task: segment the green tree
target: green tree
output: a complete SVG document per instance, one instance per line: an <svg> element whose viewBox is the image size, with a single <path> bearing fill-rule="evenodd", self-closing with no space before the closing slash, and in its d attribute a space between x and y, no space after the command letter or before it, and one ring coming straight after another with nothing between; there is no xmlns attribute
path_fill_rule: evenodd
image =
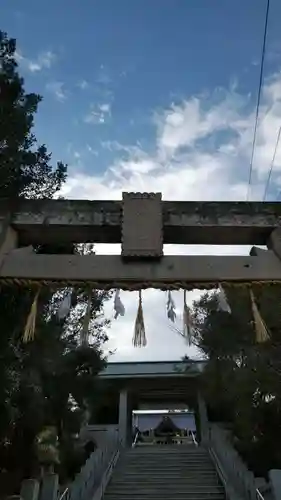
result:
<svg viewBox="0 0 281 500"><path fill-rule="evenodd" d="M12 287L1 287L0 302L1 329L0 346L0 468L15 474L7 481L10 486L18 483L22 476L29 476L38 464L38 457L42 455L42 436L49 436L47 429L54 428L58 439L58 452L63 458L63 451L71 434L79 429L87 403L88 393L94 390L96 373L104 366L105 360L101 349L105 339L104 328L107 324L102 315L103 302L111 295L104 292L93 293L91 305L92 320L89 327L93 342L88 346L80 347L79 337L81 318L85 310L86 292L82 289L77 291L77 299L68 317L62 321L58 320L56 313L59 299L67 290L54 296L50 290L42 289L39 296L35 340L26 344L22 343L23 330L34 296L34 289ZM38 95L25 92L23 79L19 75L15 56L16 42L0 31L0 197L7 199L7 205L12 213L19 198L49 198L59 191L66 178L67 167L59 161L54 169L51 164L51 157L44 144L39 146L33 133L34 117L41 99ZM71 245L58 248L44 244L35 251L43 253L72 253L82 250ZM16 491L9 489L7 494Z"/></svg>
<svg viewBox="0 0 281 500"><path fill-rule="evenodd" d="M23 78L19 77L18 68L15 56L16 46L16 41L7 37L6 33L0 31L0 196L8 198L12 201L23 196L33 198L48 198L53 196L61 187L66 178L67 167L60 161L54 170L50 163L51 155L47 152L46 145L38 145L32 130L34 123L34 117L42 97L36 94L25 92Z"/></svg>
<svg viewBox="0 0 281 500"><path fill-rule="evenodd" d="M7 199L7 206L11 211L15 208L17 199L24 196L33 197L51 197L59 190L66 177L66 166L60 162L54 170L50 164L50 157L44 145L38 145L32 131L35 114L41 97L32 93L25 93L23 79L19 76L15 56L16 44L14 39L9 39L6 34L0 31L0 196ZM0 357L0 377L1 381L0 396L0 445L7 446L6 432L7 426L17 418L18 408L11 404L11 398L23 382L17 367L21 363L20 347L17 342L23 330L23 325L30 307L32 298L30 290L26 290L24 294L16 288L10 289L3 288L1 292L0 304L1 318Z"/></svg>
<svg viewBox="0 0 281 500"><path fill-rule="evenodd" d="M227 288L226 292L232 314L219 310L217 294L213 292L206 294L194 303L195 340L198 346L204 353L208 359L204 380L205 395L208 401L210 418L217 421L225 421L231 424L235 438L235 444L251 468L258 475L266 475L270 468L281 467L281 456L276 439L281 430L280 418L281 406L280 368L281 340L280 286L254 286L253 290L257 305L271 335L271 340L261 344L256 343L249 288Z"/></svg>

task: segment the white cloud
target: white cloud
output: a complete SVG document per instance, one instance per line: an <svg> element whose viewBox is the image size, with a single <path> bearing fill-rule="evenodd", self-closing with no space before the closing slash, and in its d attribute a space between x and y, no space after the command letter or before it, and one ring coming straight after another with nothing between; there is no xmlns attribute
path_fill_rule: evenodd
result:
<svg viewBox="0 0 281 500"><path fill-rule="evenodd" d="M61 102L64 102L67 98L67 94L65 88L64 83L59 81L55 81L51 82L48 82L46 85L46 90L52 94L55 98L57 100Z"/></svg>
<svg viewBox="0 0 281 500"><path fill-rule="evenodd" d="M102 64L100 66L96 80L96 84L97 83L103 86L106 86L110 84L112 80L109 74L109 70Z"/></svg>
<svg viewBox="0 0 281 500"><path fill-rule="evenodd" d="M113 164L102 174L78 174L71 177L63 189L63 194L70 198L105 199L121 199L121 191L161 191L165 200L245 200L246 196L255 112L255 107L250 105L249 96L242 96L232 87L229 92L220 90L209 96L194 97L177 104L172 104L155 116L155 148L152 155L142 149L140 144L132 146L123 146L116 142L108 142L103 146L118 150L118 156ZM165 294L158 291L149 290L144 292L144 312L148 343L145 349L133 349L131 342L137 306L137 297L135 293L123 293L122 297L127 311L125 317L114 321L110 330L110 347L119 349L114 359L179 359L184 353L195 354L194 350L186 348L182 338L170 328L165 311ZM258 132L251 193L251 199L260 199L263 192L281 120L281 74L276 74L266 82L263 93L260 127ZM184 248L172 245L165 248L165 252L174 253L237 254L248 253L249 248L237 247L190 247ZM281 146L276 158L274 183L281 183ZM120 253L120 246L102 245L97 248L98 253ZM179 326L181 322L182 296L179 291L175 296L179 312ZM106 304L107 314L112 315L113 304ZM188 297L191 302L194 294L189 292Z"/></svg>
<svg viewBox="0 0 281 500"><path fill-rule="evenodd" d="M42 71L44 69L50 69L56 59L56 55L51 51L46 51L39 53L37 57L34 59L30 59L22 55L21 53L17 52L16 54L16 58L17 60L20 64L31 72L34 73Z"/></svg>
<svg viewBox="0 0 281 500"><path fill-rule="evenodd" d="M90 106L90 110L87 114L84 119L84 122L88 124L93 124L95 125L100 124L104 124L111 116L111 104L109 103L103 103L96 105L92 105Z"/></svg>
<svg viewBox="0 0 281 500"><path fill-rule="evenodd" d="M93 147L88 144L86 146L88 152L92 154L94 156L98 157L99 155L98 151L96 151Z"/></svg>
<svg viewBox="0 0 281 500"><path fill-rule="evenodd" d="M89 87L89 83L86 80L82 79L84 80L79 81L77 85L81 90L85 90Z"/></svg>
<svg viewBox="0 0 281 500"><path fill-rule="evenodd" d="M106 104L101 104L99 107L100 111L104 113L110 113L111 111L111 105L108 103L104 103Z"/></svg>
<svg viewBox="0 0 281 500"><path fill-rule="evenodd" d="M238 109L239 111L239 100L236 95L232 93L217 105L213 106L206 110L203 109L202 102L199 98L194 98L179 105L173 105L167 110L156 117L158 128L158 144L161 151L167 150L169 156L181 147L192 147L200 139L221 130L243 131L244 122L239 119Z"/></svg>

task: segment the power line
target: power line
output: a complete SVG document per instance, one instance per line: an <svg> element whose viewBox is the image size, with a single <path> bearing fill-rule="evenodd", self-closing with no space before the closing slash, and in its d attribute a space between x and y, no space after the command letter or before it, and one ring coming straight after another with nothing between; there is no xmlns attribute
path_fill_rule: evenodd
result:
<svg viewBox="0 0 281 500"><path fill-rule="evenodd" d="M265 55L266 41L267 36L268 16L269 12L270 0L267 0L267 6L266 11L264 31L261 61L260 73L257 103L255 121L253 140L252 147L250 165L248 184L247 193L247 202L249 198L252 177L253 165L254 156L256 140L258 122L260 103L261 93L263 78L263 72Z"/></svg>
<svg viewBox="0 0 281 500"><path fill-rule="evenodd" d="M270 166L269 172L265 188L263 199L262 201L265 201L266 199L267 194L270 182L273 169L276 155L280 139L281 132L281 128L280 126L278 133L276 142L274 152Z"/></svg>

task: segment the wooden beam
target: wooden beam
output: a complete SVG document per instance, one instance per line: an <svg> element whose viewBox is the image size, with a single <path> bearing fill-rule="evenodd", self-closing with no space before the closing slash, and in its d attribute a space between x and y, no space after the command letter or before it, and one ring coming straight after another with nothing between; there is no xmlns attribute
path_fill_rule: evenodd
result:
<svg viewBox="0 0 281 500"><path fill-rule="evenodd" d="M211 244L222 245L226 244L265 245L272 231L280 225L281 217L281 203L241 202L175 202L167 201L162 203L163 229L164 243L187 244ZM122 201L50 200L22 200L17 202L16 210L12 209L12 223L19 235L20 245L51 243L60 244L71 242L121 243L121 233ZM2 199L0 203L0 217L10 211L8 200Z"/></svg>
<svg viewBox="0 0 281 500"><path fill-rule="evenodd" d="M74 255L40 255L14 251L9 254L5 259L0 270L0 281L13 279L19 282L55 282L62 285L68 283L78 284L91 282L93 287L102 289L117 288L132 290L143 288L180 288L184 287L188 289L210 287L219 282L264 281L262 282L281 281L281 263L271 250L258 257L250 256L164 256L160 262L124 262L120 256L102 256L90 255L84 256Z"/></svg>

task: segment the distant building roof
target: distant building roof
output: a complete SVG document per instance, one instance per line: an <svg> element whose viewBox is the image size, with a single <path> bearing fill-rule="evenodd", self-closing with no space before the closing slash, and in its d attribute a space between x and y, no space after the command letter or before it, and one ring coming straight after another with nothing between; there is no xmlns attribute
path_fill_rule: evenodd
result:
<svg viewBox="0 0 281 500"><path fill-rule="evenodd" d="M195 377L199 375L203 372L206 361L202 360L185 360L183 361L168 361L164 362L160 361L154 362L118 362L108 363L105 369L99 375L99 377L104 379L137 378L177 377L186 376Z"/></svg>

